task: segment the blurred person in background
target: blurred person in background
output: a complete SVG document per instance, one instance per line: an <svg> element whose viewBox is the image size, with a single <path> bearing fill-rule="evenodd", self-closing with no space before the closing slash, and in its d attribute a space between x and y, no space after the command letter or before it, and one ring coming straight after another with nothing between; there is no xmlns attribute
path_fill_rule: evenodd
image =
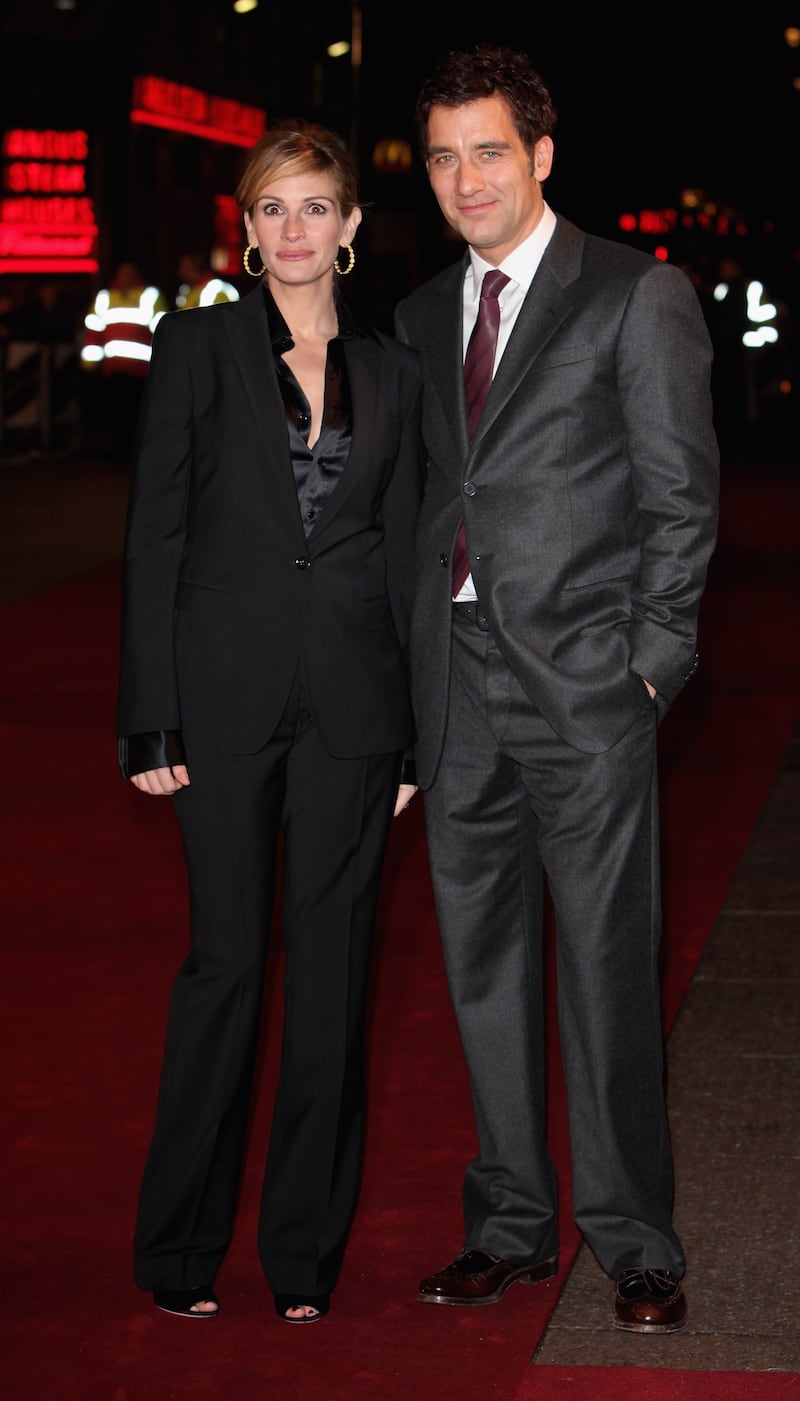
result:
<svg viewBox="0 0 800 1401"><path fill-rule="evenodd" d="M406 654L414 571L414 536L421 487L420 368L415 352L356 320L339 285L356 263L353 241L361 219L354 164L338 136L315 125L289 123L273 129L254 146L236 191L248 238L243 264L259 285L241 300L169 314L158 324L136 448L126 532L118 721L122 772L143 794L172 797L185 848L190 896L191 949L173 984L155 1128L141 1186L134 1241L135 1279L167 1311L207 1320L219 1310L213 1285L233 1227L254 1071L279 837L283 833L282 918L285 955L283 1044L258 1227L259 1256L280 1318L297 1325L322 1319L337 1281L360 1178L364 1103L364 1019L371 945L383 856L392 818L407 806L415 790L411 753L414 737Z"/></svg>
<svg viewBox="0 0 800 1401"><path fill-rule="evenodd" d="M747 298L748 279L740 258L725 253L717 262L708 317L708 321L714 352L711 383L716 429L724 452L736 454L744 451L749 428L754 418L754 408L747 353L744 338L748 329Z"/></svg>
<svg viewBox="0 0 800 1401"><path fill-rule="evenodd" d="M44 344L76 345L80 323L80 316L74 298L69 293L69 284L51 279L37 280L32 288L24 310L24 321L27 339L34 340Z"/></svg>
<svg viewBox="0 0 800 1401"><path fill-rule="evenodd" d="M21 279L13 280L5 277L0 284L0 340L7 342L23 339L24 324L25 288Z"/></svg>
<svg viewBox="0 0 800 1401"><path fill-rule="evenodd" d="M169 308L168 300L159 288L145 279L137 263L126 259L118 265L107 287L99 290L85 319L81 364L84 370L98 376L101 421L108 434L111 453L117 459L129 463L133 437L152 351L153 334L160 319Z"/></svg>
<svg viewBox="0 0 800 1401"><path fill-rule="evenodd" d="M178 266L178 273L180 284L176 299L176 309L188 309L198 306L205 306L239 299L239 293L234 284L221 278L215 273L207 256L199 251L182 254Z"/></svg>
<svg viewBox="0 0 800 1401"><path fill-rule="evenodd" d="M725 456L742 457L752 452L755 432L764 424L773 425L783 422L783 410L788 411L793 388L792 339L792 317L789 299L779 293L776 281L760 273L757 260L751 272L736 255L726 253L718 261L710 323L715 355L711 381L717 428Z"/></svg>

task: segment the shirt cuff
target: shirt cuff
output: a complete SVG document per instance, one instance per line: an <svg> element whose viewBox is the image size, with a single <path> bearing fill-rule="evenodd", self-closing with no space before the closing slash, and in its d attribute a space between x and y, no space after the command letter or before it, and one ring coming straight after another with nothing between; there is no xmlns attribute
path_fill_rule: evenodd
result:
<svg viewBox="0 0 800 1401"><path fill-rule="evenodd" d="M161 767L171 767L176 764L185 765L186 759L181 733L177 731L154 731L123 737L118 740L118 759L122 777L126 780L137 774Z"/></svg>
<svg viewBox="0 0 800 1401"><path fill-rule="evenodd" d="M401 766L400 783L417 786L416 767L415 756L404 755Z"/></svg>

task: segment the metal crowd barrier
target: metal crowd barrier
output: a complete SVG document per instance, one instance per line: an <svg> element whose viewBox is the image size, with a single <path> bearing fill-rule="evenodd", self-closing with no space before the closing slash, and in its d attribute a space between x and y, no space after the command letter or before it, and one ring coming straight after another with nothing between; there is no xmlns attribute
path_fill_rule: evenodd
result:
<svg viewBox="0 0 800 1401"><path fill-rule="evenodd" d="M63 441L78 434L81 416L79 348L72 342L46 343L10 340L0 343L0 451L13 447L48 449L60 446Z"/></svg>

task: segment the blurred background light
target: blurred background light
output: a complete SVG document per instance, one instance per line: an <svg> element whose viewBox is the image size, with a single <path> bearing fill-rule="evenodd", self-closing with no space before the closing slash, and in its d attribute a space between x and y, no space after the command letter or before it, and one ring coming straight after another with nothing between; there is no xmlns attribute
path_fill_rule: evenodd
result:
<svg viewBox="0 0 800 1401"><path fill-rule="evenodd" d="M410 142L403 138L381 138L375 144L372 155L372 168L379 172L389 174L409 171L412 166L412 152Z"/></svg>

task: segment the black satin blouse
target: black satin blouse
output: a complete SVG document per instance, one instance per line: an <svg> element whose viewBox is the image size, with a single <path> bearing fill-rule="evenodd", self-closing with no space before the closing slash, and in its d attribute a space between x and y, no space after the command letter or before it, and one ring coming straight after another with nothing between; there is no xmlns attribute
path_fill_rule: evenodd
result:
<svg viewBox="0 0 800 1401"><path fill-rule="evenodd" d="M294 345L288 333L272 341L277 376L286 411L289 445L302 523L306 537L310 535L347 462L352 439L352 400L340 328L338 336L328 342L322 422L319 435L313 446L308 443L311 419L310 405L291 369L282 358L283 352Z"/></svg>

